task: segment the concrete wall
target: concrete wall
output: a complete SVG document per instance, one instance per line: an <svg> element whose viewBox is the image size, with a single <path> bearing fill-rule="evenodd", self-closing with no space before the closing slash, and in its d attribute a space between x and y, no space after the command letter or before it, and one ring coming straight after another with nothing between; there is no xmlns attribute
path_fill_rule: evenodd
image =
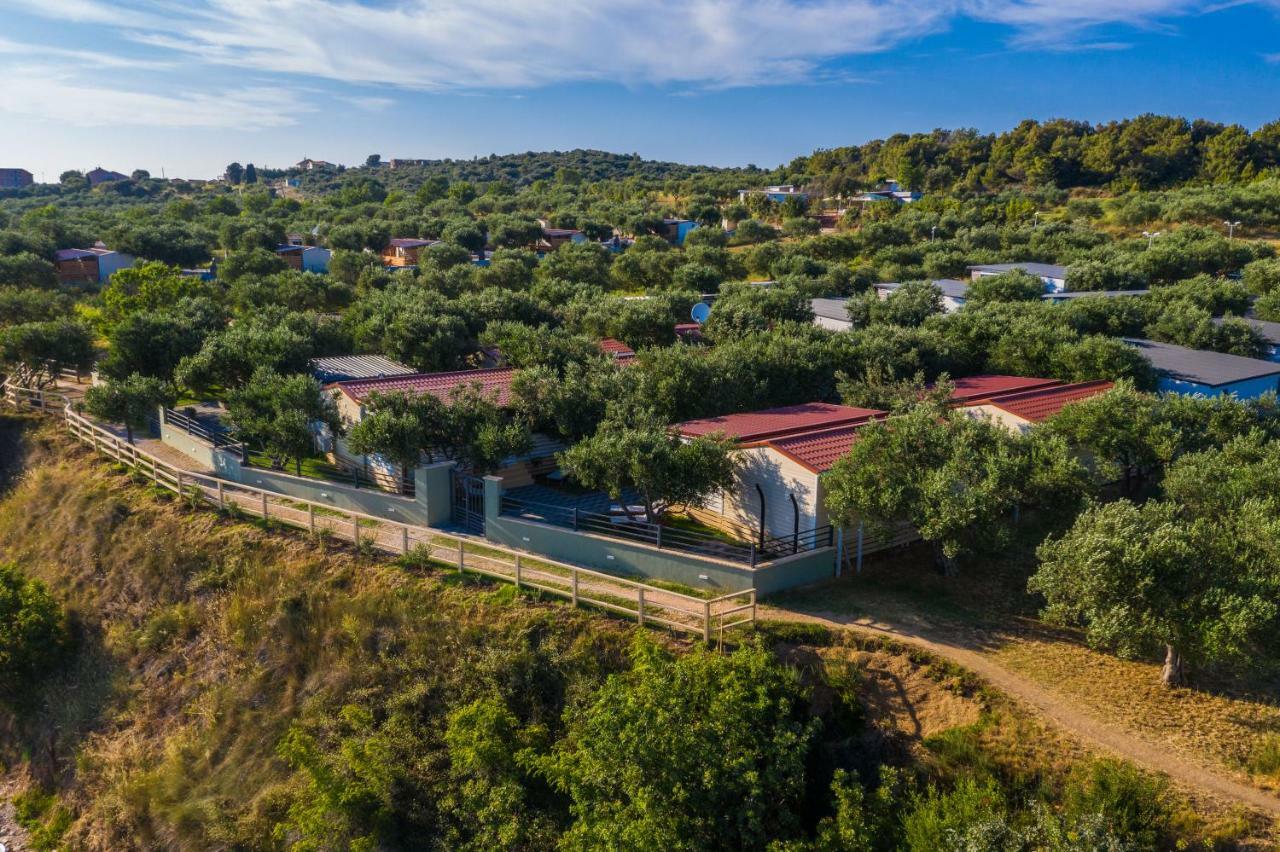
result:
<svg viewBox="0 0 1280 852"><path fill-rule="evenodd" d="M236 452L217 448L163 421L160 429L162 442L178 450L227 481L261 488L295 498L309 500L394 521L421 526L440 526L449 523L451 516L451 488L450 473L453 463L449 462L419 468L415 473L415 497L411 498L373 489L354 487L329 481L296 476L284 472L244 466Z"/></svg>
<svg viewBox="0 0 1280 852"><path fill-rule="evenodd" d="M485 501L487 538L496 543L611 574L638 579L655 579L676 582L689 587L725 593L755 588L765 594L834 577L836 555L834 547L800 554L755 569L620 539L581 532L500 514L501 483L494 477L486 477Z"/></svg>

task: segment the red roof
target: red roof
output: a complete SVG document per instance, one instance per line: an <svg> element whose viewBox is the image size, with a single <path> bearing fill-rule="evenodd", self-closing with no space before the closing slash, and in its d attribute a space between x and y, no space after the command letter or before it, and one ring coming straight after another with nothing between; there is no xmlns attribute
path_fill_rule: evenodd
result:
<svg viewBox="0 0 1280 852"><path fill-rule="evenodd" d="M358 403L374 392L387 393L399 391L411 393L429 393L446 401L455 388L478 385L485 396L493 398L498 405L505 406L511 401L511 384L516 372L514 368L495 368L436 373L422 373L338 382L327 386L340 391Z"/></svg>
<svg viewBox="0 0 1280 852"><path fill-rule="evenodd" d="M823 430L810 431L774 438L757 445L771 448L793 459L816 473L821 473L830 469L838 459L847 454L857 439L862 427L878 417L868 419L860 423Z"/></svg>
<svg viewBox="0 0 1280 852"><path fill-rule="evenodd" d="M758 441L831 427L860 424L884 415L882 411L817 402L758 411L740 413L688 421L675 427L682 436L691 437L721 433L741 441Z"/></svg>
<svg viewBox="0 0 1280 852"><path fill-rule="evenodd" d="M597 343L602 352L615 358L620 360L634 358L636 353L633 349L623 342L613 338L604 338Z"/></svg>
<svg viewBox="0 0 1280 852"><path fill-rule="evenodd" d="M954 390L951 398L954 403L972 403L998 395L1060 385L1060 381L1052 379L1033 378L1003 375L976 375L953 380Z"/></svg>
<svg viewBox="0 0 1280 852"><path fill-rule="evenodd" d="M1057 414L1068 404L1090 398L1106 392L1113 387L1113 383L1108 381L1089 382L1063 385L997 396L978 404L991 405L1031 423L1039 423Z"/></svg>

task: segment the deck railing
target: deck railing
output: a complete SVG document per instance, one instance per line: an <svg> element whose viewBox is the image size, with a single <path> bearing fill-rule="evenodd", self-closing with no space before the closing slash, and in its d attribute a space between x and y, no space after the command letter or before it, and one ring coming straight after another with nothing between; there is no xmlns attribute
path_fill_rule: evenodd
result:
<svg viewBox="0 0 1280 852"><path fill-rule="evenodd" d="M752 588L709 599L685 594L509 549L480 540L389 520L180 469L116 435L78 413L64 395L50 391L31 390L6 383L0 389L9 403L61 417L68 433L103 456L132 469L156 486L197 503L214 506L225 512L254 517L306 530L313 534L395 554L417 554L465 573L473 573L569 600L575 606L584 605L636 619L640 625L655 625L699 636L708 641L732 628L752 624L756 618L756 593Z"/></svg>
<svg viewBox="0 0 1280 852"><path fill-rule="evenodd" d="M670 527L623 514L605 514L586 511L576 508L529 501L504 495L501 502L501 513L584 532L637 542L661 549L668 549L755 567L760 564L799 553L832 546L834 531L828 526L792 535L767 539L759 543L733 542L711 534Z"/></svg>

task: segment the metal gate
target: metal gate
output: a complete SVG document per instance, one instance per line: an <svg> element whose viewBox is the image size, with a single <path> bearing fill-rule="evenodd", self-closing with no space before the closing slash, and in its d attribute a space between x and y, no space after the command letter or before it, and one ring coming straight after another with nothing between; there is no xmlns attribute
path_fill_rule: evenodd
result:
<svg viewBox="0 0 1280 852"><path fill-rule="evenodd" d="M484 482L482 478L454 473L452 477L452 519L455 525L475 534L483 534L485 530L484 497Z"/></svg>

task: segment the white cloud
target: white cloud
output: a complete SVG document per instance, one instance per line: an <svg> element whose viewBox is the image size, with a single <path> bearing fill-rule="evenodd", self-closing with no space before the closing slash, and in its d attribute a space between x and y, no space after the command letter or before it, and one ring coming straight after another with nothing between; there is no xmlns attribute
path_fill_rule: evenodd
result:
<svg viewBox="0 0 1280 852"><path fill-rule="evenodd" d="M396 0L379 3L343 0L0 0L31 15L114 27L138 45L185 54L189 60L254 71L429 90L524 89L580 80L706 89L822 80L834 59L889 50L908 41L945 29L959 16L1007 26L1015 46L1033 49L1120 49L1122 41L1091 39L1090 30L1113 23L1135 28L1163 27L1172 18L1208 9L1195 0L610 0Z"/></svg>
<svg viewBox="0 0 1280 852"><path fill-rule="evenodd" d="M52 66L34 65L3 67L5 85L0 88L0 111L54 120L69 125L84 127L113 126L117 127L140 126L182 128L215 128L256 129L297 124L296 114L311 109L288 92L277 88L246 87L222 91L188 92L175 96L84 83Z"/></svg>

